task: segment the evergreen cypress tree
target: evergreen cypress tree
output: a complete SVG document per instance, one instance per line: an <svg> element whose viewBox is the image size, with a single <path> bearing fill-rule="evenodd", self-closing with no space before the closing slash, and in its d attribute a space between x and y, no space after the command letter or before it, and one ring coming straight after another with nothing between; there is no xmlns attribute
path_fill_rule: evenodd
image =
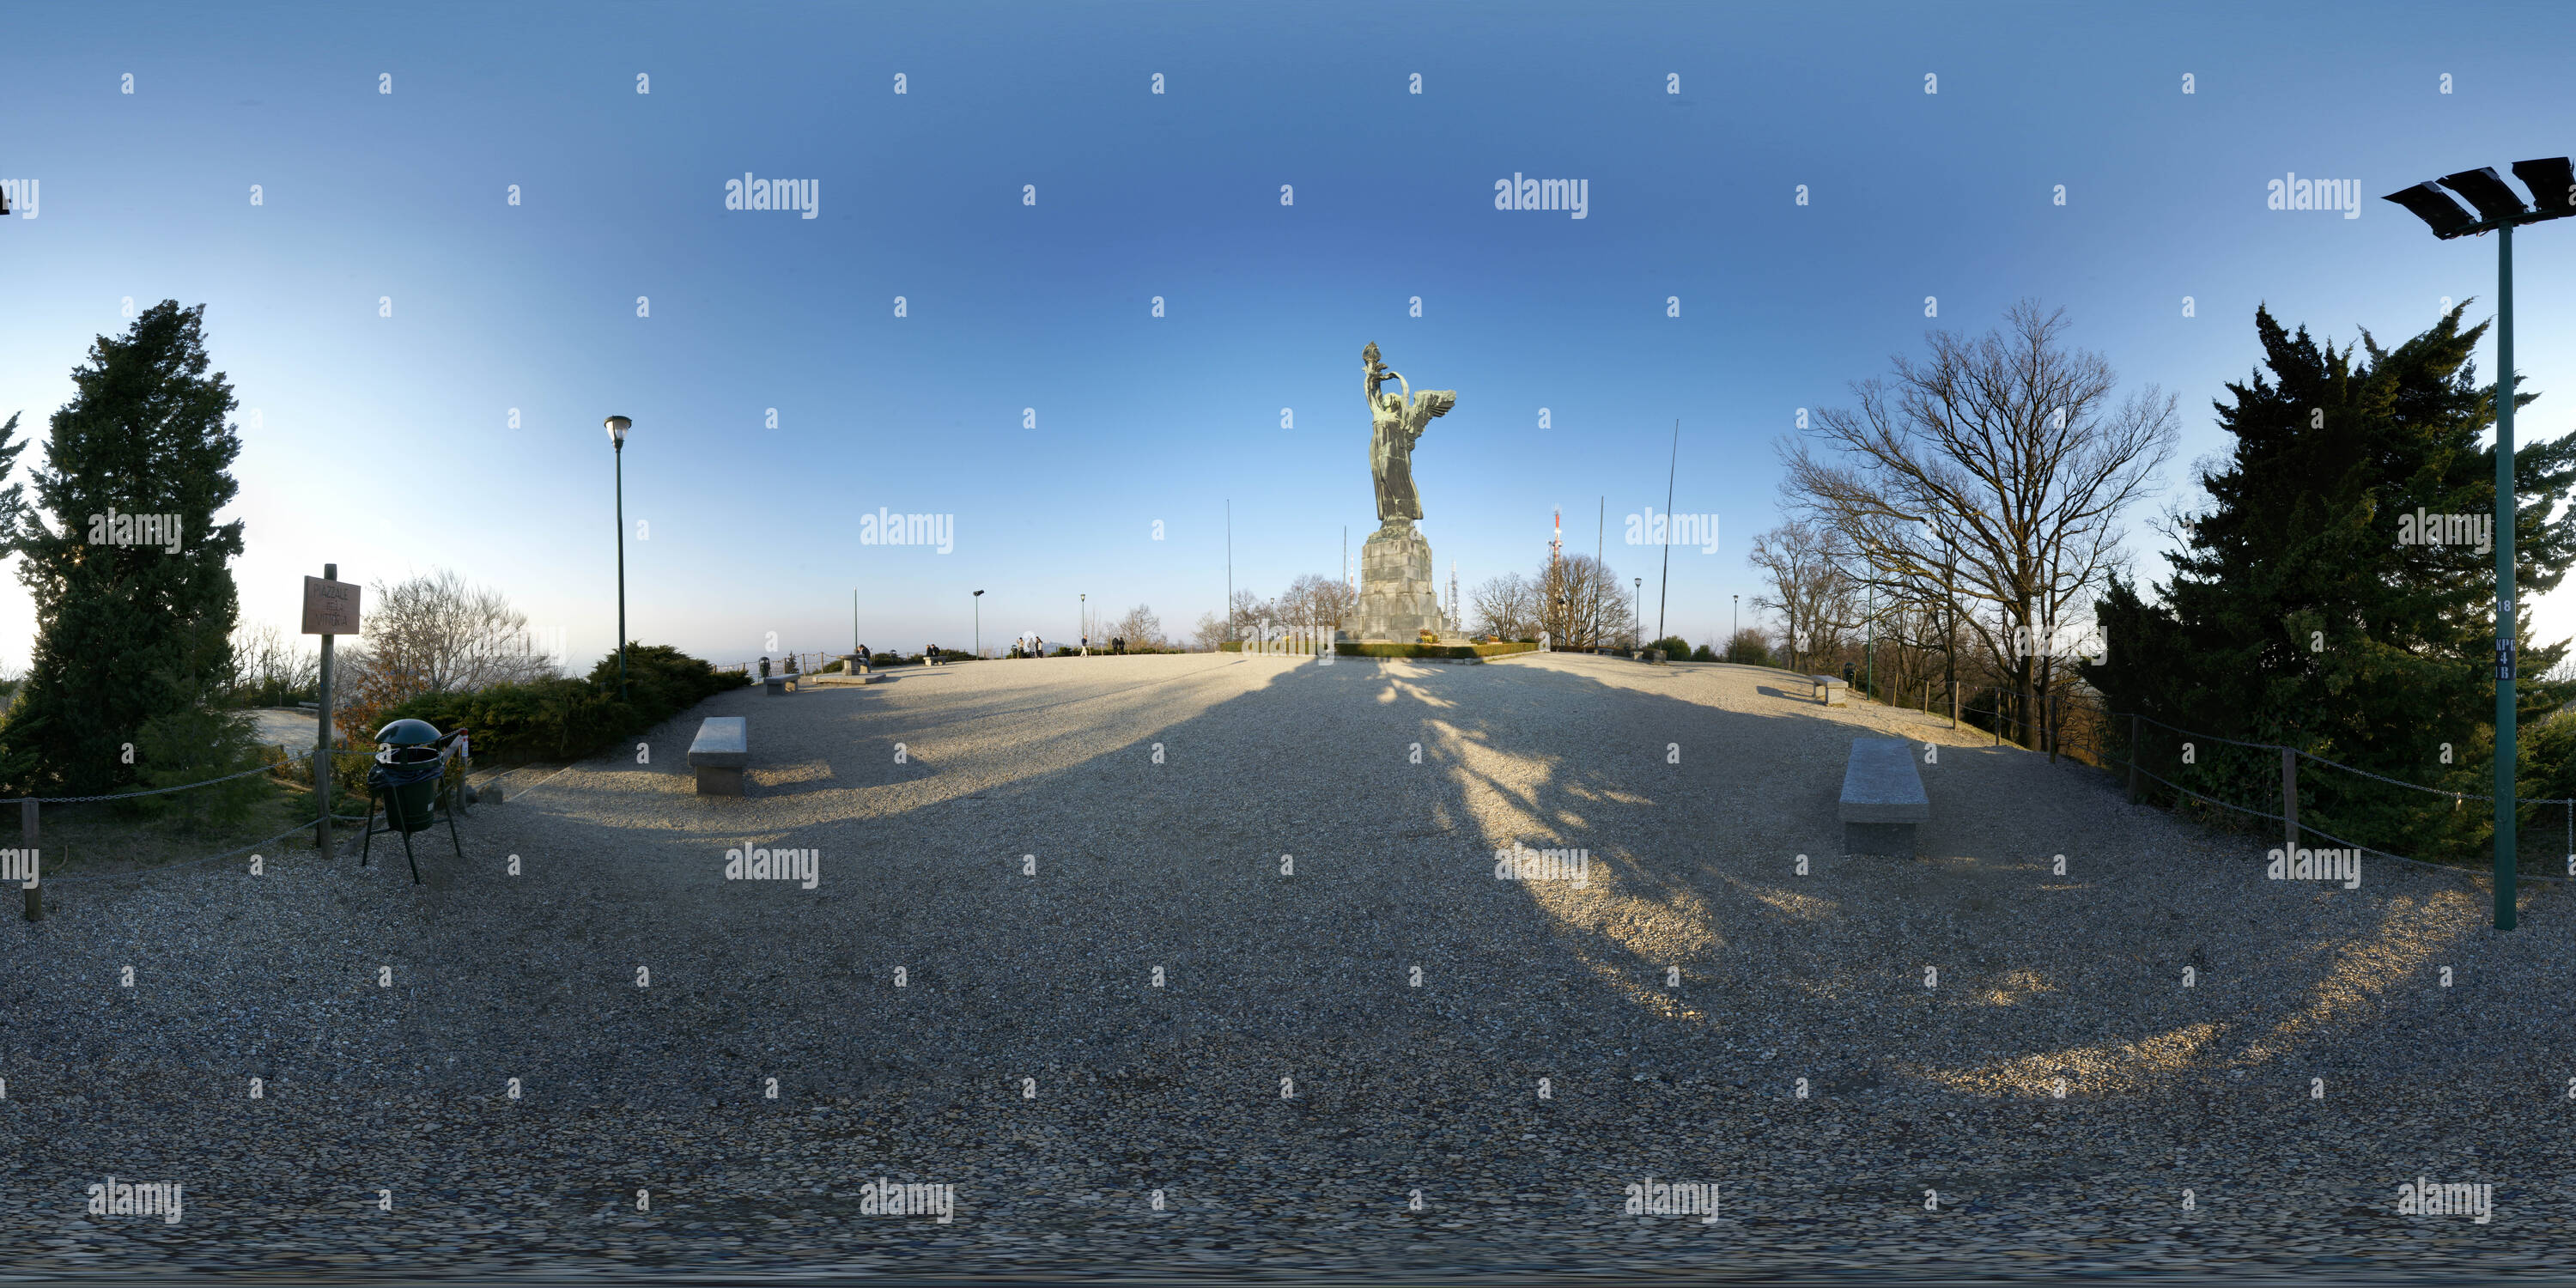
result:
<svg viewBox="0 0 2576 1288"><path fill-rule="evenodd" d="M2493 426L2495 388L2477 385L2470 355L2485 326L2460 327L2464 303L2423 334L2385 351L2368 335L2340 350L2285 331L2261 308L2255 320L2270 378L2259 371L2214 405L2235 449L2200 478L2212 504L2181 521L2173 577L2153 604L2118 580L2097 608L2109 656L2086 675L2120 709L2200 734L2282 744L2405 782L2476 794L2492 781L2494 556L2467 544L2400 543L2415 532L2415 516L2493 514L2494 448L2477 440ZM2491 819L2447 801L2324 769L2301 776L2301 821L2358 844L2426 857L2483 844ZM2517 584L2523 603L2556 586L2576 557L2576 511L2558 512L2576 482L2576 435L2517 449ZM2140 760L2150 770L2217 799L2270 810L2278 805L2278 757L2196 739L2193 765L2182 765L2181 735L2148 730ZM2531 648L2527 612L2517 621L2521 667L2536 676L2566 652L2564 642ZM2526 684L2524 709L2537 716L2553 701Z"/></svg>
<svg viewBox="0 0 2576 1288"><path fill-rule="evenodd" d="M202 337L203 306L184 310L172 299L147 309L122 337L100 336L74 375L75 396L53 415L44 466L33 475L34 501L18 524L12 547L22 556L20 575L35 600L39 631L26 682L0 733L0 766L15 766L20 784L75 795L125 790L142 768L126 751L157 718L186 716L204 706L229 672L238 600L228 563L243 551L241 522L215 527L212 518L238 491L229 471L240 443L224 420L235 404L223 373L210 374ZM147 545L144 515L176 515L176 532Z"/></svg>

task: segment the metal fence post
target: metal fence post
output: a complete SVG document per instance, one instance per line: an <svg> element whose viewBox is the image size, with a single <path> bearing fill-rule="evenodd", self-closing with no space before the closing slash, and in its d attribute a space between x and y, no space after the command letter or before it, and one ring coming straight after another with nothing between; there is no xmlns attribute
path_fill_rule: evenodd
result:
<svg viewBox="0 0 2576 1288"><path fill-rule="evenodd" d="M2284 861L2295 859L2300 833L2298 822L2297 765L2297 752L2293 749L2284 745L2281 749L2281 765L2285 831Z"/></svg>
<svg viewBox="0 0 2576 1288"><path fill-rule="evenodd" d="M31 797L22 801L21 812L22 843L25 850L30 877L24 890L24 919L31 922L43 919L41 876L37 856L39 840L39 807L37 801Z"/></svg>
<svg viewBox="0 0 2576 1288"><path fill-rule="evenodd" d="M2132 718L2132 735L2128 760L2128 799L2133 805L2138 799L2138 786L2139 772L2138 759L2140 744L2141 717L2133 711Z"/></svg>

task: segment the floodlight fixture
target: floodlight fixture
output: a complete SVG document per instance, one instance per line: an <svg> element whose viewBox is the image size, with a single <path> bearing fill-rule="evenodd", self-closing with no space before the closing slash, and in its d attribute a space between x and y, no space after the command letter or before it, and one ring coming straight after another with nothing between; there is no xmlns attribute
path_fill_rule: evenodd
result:
<svg viewBox="0 0 2576 1288"><path fill-rule="evenodd" d="M2464 198L2478 211L2482 221L2494 223L2514 222L2531 212L2519 195L2507 184L2493 167L2482 167L2445 176L2439 182Z"/></svg>
<svg viewBox="0 0 2576 1288"><path fill-rule="evenodd" d="M2443 240L2492 231L2498 232L2497 371L2495 406L2495 661L2493 881L2493 924L2497 930L2512 930L2516 924L2517 652L2515 524L2518 513L2515 470L2515 385L2512 248L2514 227L2576 214L2576 169L2565 156L2514 162L2513 172L2534 194L2529 206L2492 166L2466 170L2386 196L2417 215ZM2476 211L2463 210L2442 188L2465 198Z"/></svg>

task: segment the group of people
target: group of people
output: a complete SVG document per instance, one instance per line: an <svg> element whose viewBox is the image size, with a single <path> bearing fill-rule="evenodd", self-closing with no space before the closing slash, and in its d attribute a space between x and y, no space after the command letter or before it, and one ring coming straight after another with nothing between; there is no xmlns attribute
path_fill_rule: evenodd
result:
<svg viewBox="0 0 2576 1288"><path fill-rule="evenodd" d="M1011 658L1040 658L1046 656L1044 641L1034 633L1019 637L1007 655ZM1113 637L1105 641L1105 651L1114 654L1124 654L1126 642L1123 637ZM1090 640L1087 635L1082 637L1079 647L1087 654Z"/></svg>

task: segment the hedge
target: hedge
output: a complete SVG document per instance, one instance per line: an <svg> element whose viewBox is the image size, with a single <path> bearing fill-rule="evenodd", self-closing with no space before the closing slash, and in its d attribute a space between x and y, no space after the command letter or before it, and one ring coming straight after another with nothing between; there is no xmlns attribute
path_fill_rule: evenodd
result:
<svg viewBox="0 0 2576 1288"><path fill-rule="evenodd" d="M1473 659L1485 655L1484 651L1498 646L1461 646L1385 643L1360 643L1338 642L1334 647L1337 655L1353 657Z"/></svg>
<svg viewBox="0 0 2576 1288"><path fill-rule="evenodd" d="M382 713L385 724L403 718L424 719L444 732L461 725L469 728L475 756L510 760L577 760L598 752L620 738L644 732L717 693L750 683L748 674L717 670L668 646L631 646L626 653L627 698L618 698L618 656L610 652L586 679L556 678L521 684L498 684L476 692L423 694ZM351 731L357 738L371 738L371 731Z"/></svg>

